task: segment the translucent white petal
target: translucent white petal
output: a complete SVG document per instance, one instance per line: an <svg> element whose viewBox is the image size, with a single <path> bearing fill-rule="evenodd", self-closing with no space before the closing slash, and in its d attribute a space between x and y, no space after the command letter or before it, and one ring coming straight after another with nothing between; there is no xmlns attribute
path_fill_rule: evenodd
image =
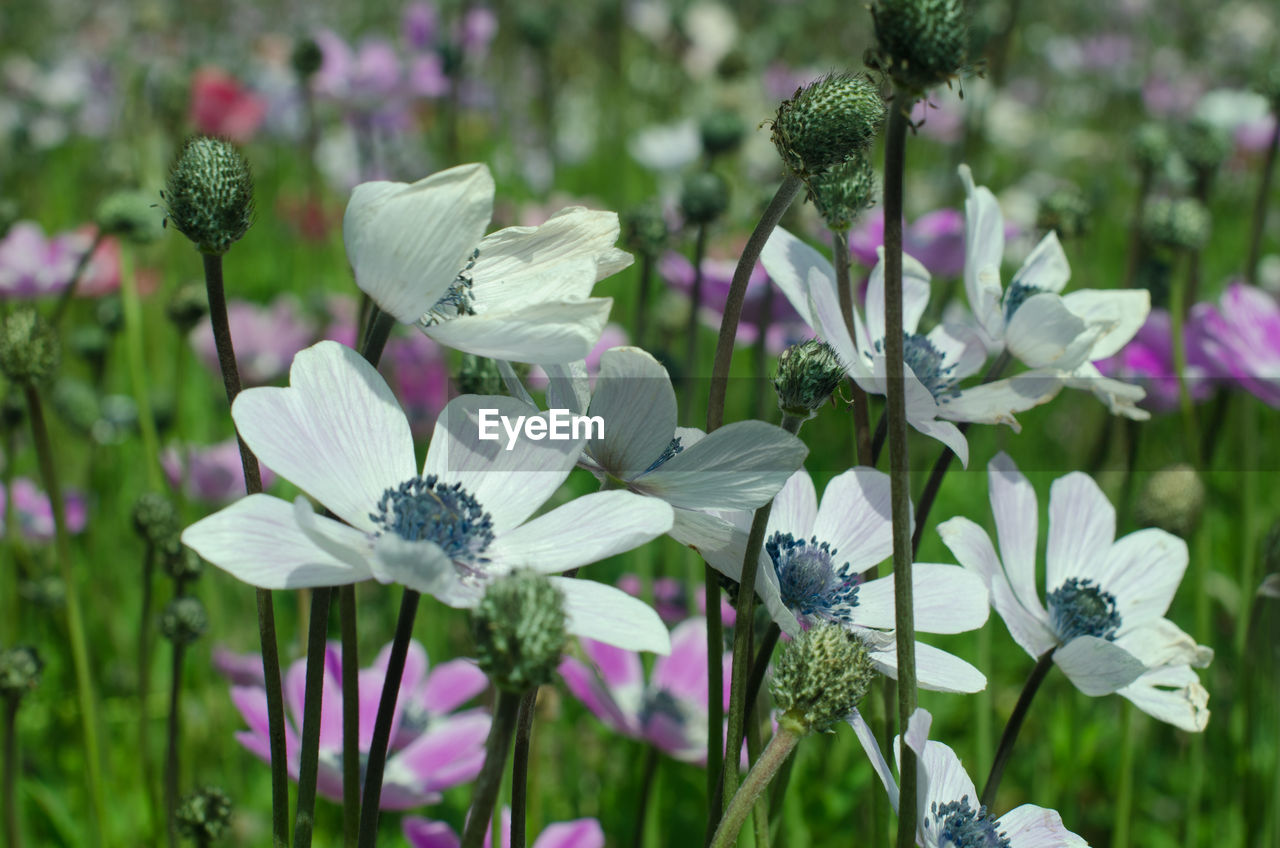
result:
<svg viewBox="0 0 1280 848"><path fill-rule="evenodd" d="M378 537L374 546L374 559L372 565L375 579L384 584L395 583L434 597L452 607L463 608L474 606L483 595L483 586L462 583L459 573L453 562L438 545L430 541L409 541L390 533Z"/></svg>
<svg viewBox="0 0 1280 848"><path fill-rule="evenodd" d="M607 320L612 303L611 298L592 298L581 301L547 301L508 311L495 309L479 315L463 315L431 325L419 325L425 334L442 345L479 356L544 365L563 363L585 358L599 339Z"/></svg>
<svg viewBox="0 0 1280 848"><path fill-rule="evenodd" d="M860 573L887 558L892 553L892 530L889 475L869 467L856 467L838 475L827 484L811 533L821 542L827 542L837 553L836 561L847 562L855 573ZM807 532L796 536L802 538L811 534Z"/></svg>
<svg viewBox="0 0 1280 848"><path fill-rule="evenodd" d="M1157 719L1189 732L1201 732L1206 729L1210 714L1208 707L1209 694L1194 671L1186 665L1177 665L1157 668L1146 672L1131 684L1118 690L1119 694L1131 701L1139 709Z"/></svg>
<svg viewBox="0 0 1280 848"><path fill-rule="evenodd" d="M637 347L622 347L605 351L600 360L600 372L587 414L603 418L603 438L594 438L588 442L587 449L596 462L607 472L628 481L646 471L668 447L676 428L677 408L675 393L666 370L651 354Z"/></svg>
<svg viewBox="0 0 1280 848"><path fill-rule="evenodd" d="M1047 293L1033 295L1025 300L1012 315L1005 330L1005 341L1011 353L1032 369L1052 366L1070 371L1083 360L1089 349L1085 346L1076 356L1074 352L1084 343L1074 344L1085 335L1088 326L1084 321L1068 309L1059 295ZM1088 337L1090 347L1100 329L1096 328Z"/></svg>
<svg viewBox="0 0 1280 848"><path fill-rule="evenodd" d="M1122 631L1156 621L1165 615L1188 565L1188 548L1184 540L1158 528L1147 528L1124 536L1111 547L1102 566L1099 582L1102 588L1114 595L1121 622Z"/></svg>
<svg viewBox="0 0 1280 848"><path fill-rule="evenodd" d="M775 532L789 533L798 538L808 538L813 534L814 523L818 508L814 484L808 472L802 468L790 477L775 497L768 524L768 531L770 535Z"/></svg>
<svg viewBox="0 0 1280 848"><path fill-rule="evenodd" d="M1011 281L1010 288L1019 284L1050 293L1060 293L1070 278L1070 267L1056 232L1051 231L1045 235L1028 256Z"/></svg>
<svg viewBox="0 0 1280 848"><path fill-rule="evenodd" d="M966 234L965 289L970 306L983 329L993 339L1003 338L1004 323L1000 305L1001 294L1000 271L1004 250L1004 223L1002 213L992 192L985 187L976 187L969 166L961 164L958 170L966 191L965 211L966 219Z"/></svg>
<svg viewBox="0 0 1280 848"><path fill-rule="evenodd" d="M1011 377L967 388L939 405L938 416L947 420L1009 425L1015 432L1021 432L1021 426L1013 415L1048 402L1061 390L1063 384L1058 373L1039 371L1028 371Z"/></svg>
<svg viewBox="0 0 1280 848"><path fill-rule="evenodd" d="M1142 662L1114 642L1091 636L1080 636L1055 650L1053 657L1054 661L1082 693L1091 696L1110 694L1131 683L1146 670Z"/></svg>
<svg viewBox="0 0 1280 848"><path fill-rule="evenodd" d="M929 272L919 261L904 253L902 257L903 267L903 332L914 333L927 306L931 289ZM884 247L879 247L878 251L879 259L870 276L865 301L867 330L872 344L885 338L885 288Z"/></svg>
<svg viewBox="0 0 1280 848"><path fill-rule="evenodd" d="M567 629L571 633L631 651L649 651L664 655L670 653L670 639L667 629L655 611L642 601L614 587L588 580L551 576L550 581L564 592Z"/></svg>
<svg viewBox="0 0 1280 848"><path fill-rule="evenodd" d="M1038 506L1035 491L1007 454L1000 452L988 463L989 497L996 526L1002 563L1010 586L1019 602L1039 620L1047 622L1048 618L1036 589L1038 522Z"/></svg>
<svg viewBox="0 0 1280 848"><path fill-rule="evenodd" d="M1070 577L1097 581L1101 579L1105 560L1115 538L1115 509L1092 478L1080 472L1074 472L1054 481L1050 489L1049 526L1046 559L1046 588L1051 593Z"/></svg>
<svg viewBox="0 0 1280 848"><path fill-rule="evenodd" d="M937 326L927 334L927 338L943 356L944 366L952 368L952 376L958 380L962 380L976 373L988 359L988 349L979 334L963 324L945 323Z"/></svg>
<svg viewBox="0 0 1280 848"><path fill-rule="evenodd" d="M1008 837L1011 848L1088 848L1087 841L1066 829L1059 814L1052 809L1026 804L1009 811L998 819L998 829Z"/></svg>
<svg viewBox="0 0 1280 848"><path fill-rule="evenodd" d="M915 644L917 681L920 688L935 691L953 693L972 693L986 688L986 677L969 663L953 655L917 640ZM857 634L866 641L872 662L882 673L897 680L897 658L894 633L858 629Z"/></svg>
<svg viewBox="0 0 1280 848"><path fill-rule="evenodd" d="M916 562L912 567L914 622L917 632L950 634L976 630L986 622L989 612L988 590L981 577L958 566ZM894 579L891 574L862 584L859 588L856 606L853 611L853 619L858 625L891 630L895 625Z"/></svg>
<svg viewBox="0 0 1280 848"><path fill-rule="evenodd" d="M1115 355L1132 339L1145 322L1150 312L1150 293L1146 288L1117 290L1077 290L1063 296L1063 301L1067 308L1090 325L1101 325L1104 329L1094 343L1088 356L1090 361L1106 358Z"/></svg>
<svg viewBox="0 0 1280 848"><path fill-rule="evenodd" d="M849 721L876 773L880 778L889 796L891 806L896 813L899 803L899 789L877 740L871 728L859 712L855 710Z"/></svg>

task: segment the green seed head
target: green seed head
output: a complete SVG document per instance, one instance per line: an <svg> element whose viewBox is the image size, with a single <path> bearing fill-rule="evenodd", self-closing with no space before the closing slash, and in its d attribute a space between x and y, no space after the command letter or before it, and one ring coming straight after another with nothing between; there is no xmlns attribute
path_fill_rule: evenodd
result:
<svg viewBox="0 0 1280 848"><path fill-rule="evenodd" d="M134 527L139 536L150 544L161 548L169 542L177 537L181 529L179 514L172 500L162 494L154 492L147 492L140 496L134 505L133 516Z"/></svg>
<svg viewBox="0 0 1280 848"><path fill-rule="evenodd" d="M232 810L232 805L229 797L220 787L204 786L184 796L180 801L175 814L178 828L182 836L193 841L197 845L206 845L222 837L228 831Z"/></svg>
<svg viewBox="0 0 1280 848"><path fill-rule="evenodd" d="M41 658L34 647L26 646L17 646L0 651L0 696L15 700L19 699L38 685L43 665Z"/></svg>
<svg viewBox="0 0 1280 848"><path fill-rule="evenodd" d="M703 149L708 156L713 157L730 153L738 149L746 132L745 124L739 115L729 110L719 110L706 114L700 122L700 133Z"/></svg>
<svg viewBox="0 0 1280 848"><path fill-rule="evenodd" d="M1202 175L1215 173L1230 154L1232 147L1232 139L1226 130L1203 121L1192 121L1180 129L1175 138L1178 151L1195 173Z"/></svg>
<svg viewBox="0 0 1280 848"><path fill-rule="evenodd" d="M1133 155L1140 168L1150 172L1158 172L1164 168L1172 149L1173 142L1167 126L1161 123L1149 122L1140 126L1132 136Z"/></svg>
<svg viewBox="0 0 1280 848"><path fill-rule="evenodd" d="M220 256L244 235L252 222L253 208L253 183L248 163L231 142L211 137L196 137L188 141L170 174L162 198L166 207L166 221L192 241L200 252Z"/></svg>
<svg viewBox="0 0 1280 848"><path fill-rule="evenodd" d="M163 566L166 573L173 580L185 583L198 579L202 575L204 562L195 551L181 543L177 536L173 536L161 546L161 552L163 559Z"/></svg>
<svg viewBox="0 0 1280 848"><path fill-rule="evenodd" d="M780 354L773 382L780 408L784 414L803 419L812 418L818 409L830 399L844 377L846 368L828 342L813 339L787 348Z"/></svg>
<svg viewBox="0 0 1280 848"><path fill-rule="evenodd" d="M552 681L567 639L563 594L546 577L530 572L517 572L491 583L482 600L473 613L472 626L476 644L478 663L498 688L515 692L525 692Z"/></svg>
<svg viewBox="0 0 1280 848"><path fill-rule="evenodd" d="M918 97L926 90L955 78L966 64L969 40L968 19L963 0L876 0L871 7L877 45L871 57L870 64L889 75L897 85Z"/></svg>
<svg viewBox="0 0 1280 848"><path fill-rule="evenodd" d="M1091 206L1088 200L1078 188L1072 185L1058 188L1042 199L1037 214L1037 227L1044 231L1055 231L1061 239L1071 239L1080 237L1088 232Z"/></svg>
<svg viewBox="0 0 1280 848"><path fill-rule="evenodd" d="M826 172L811 179L809 183L809 196L831 230L846 233L864 211L874 205L879 190L873 166L865 156L857 156L835 166Z"/></svg>
<svg viewBox="0 0 1280 848"><path fill-rule="evenodd" d="M1144 237L1152 243L1173 250L1199 251L1207 241L1210 229L1210 217L1207 208L1200 202L1192 198L1172 199L1163 197L1149 199L1144 208L1142 227Z"/></svg>
<svg viewBox="0 0 1280 848"><path fill-rule="evenodd" d="M26 386L34 386L47 380L59 369L61 353L56 330L38 314L33 307L24 306L18 308L0 323L0 371L13 382Z"/></svg>
<svg viewBox="0 0 1280 848"><path fill-rule="evenodd" d="M669 237L669 230L661 209L656 203L649 203L637 207L623 215L622 225L623 241L628 249L643 256L656 257L666 245Z"/></svg>
<svg viewBox="0 0 1280 848"><path fill-rule="evenodd" d="M291 56L291 64L296 74L303 79L309 78L319 70L323 62L323 53L316 41L310 38L301 38L295 43Z"/></svg>
<svg viewBox="0 0 1280 848"><path fill-rule="evenodd" d="M832 74L796 92L794 96L780 105L773 122L772 138L786 166L798 176L808 179L857 156L864 155L872 143L884 116L884 102L877 87L865 75Z"/></svg>
<svg viewBox="0 0 1280 848"><path fill-rule="evenodd" d="M505 384L499 371L497 363L491 359L470 354L463 354L456 382L459 394L494 395L506 394Z"/></svg>
<svg viewBox="0 0 1280 848"><path fill-rule="evenodd" d="M186 335L205 318L208 312L208 303L207 290L204 283L192 281L177 288L166 306L166 315L182 335Z"/></svg>
<svg viewBox="0 0 1280 848"><path fill-rule="evenodd" d="M694 173L684 181L680 198L681 209L686 221L695 225L700 225L710 223L723 214L729 203L728 187L725 181L717 174L707 171Z"/></svg>
<svg viewBox="0 0 1280 848"><path fill-rule="evenodd" d="M194 597L184 596L171 600L161 613L160 622L160 629L163 636L178 645L185 645L195 641L207 631L208 625L207 613L201 602Z"/></svg>
<svg viewBox="0 0 1280 848"><path fill-rule="evenodd" d="M800 733L833 731L836 725L848 718L861 701L876 673L863 643L843 628L834 624L823 622L804 632L786 647L775 668L771 687L782 716L781 721Z"/></svg>
<svg viewBox="0 0 1280 848"><path fill-rule="evenodd" d="M159 240L163 233L163 216L150 196L138 191L128 190L116 192L106 197L98 207L96 218L98 226L104 234L117 236L134 244L141 245L149 244Z"/></svg>
<svg viewBox="0 0 1280 848"><path fill-rule="evenodd" d="M1171 533L1187 538L1197 525L1203 508L1205 497L1205 488L1193 467L1183 462L1157 471L1148 479L1139 496L1135 509L1135 519L1141 526L1161 528Z"/></svg>

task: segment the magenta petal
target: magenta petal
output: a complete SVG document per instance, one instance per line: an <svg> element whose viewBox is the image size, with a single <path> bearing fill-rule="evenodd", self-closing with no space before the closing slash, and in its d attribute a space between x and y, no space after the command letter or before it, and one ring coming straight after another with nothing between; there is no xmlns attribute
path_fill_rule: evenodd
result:
<svg viewBox="0 0 1280 848"><path fill-rule="evenodd" d="M426 791L440 791L471 780L478 774L484 758L484 747L491 723L490 715L477 710L440 721L395 756L397 767L416 775Z"/></svg>
<svg viewBox="0 0 1280 848"><path fill-rule="evenodd" d="M488 678L471 659L457 659L439 665L432 669L420 691L419 704L432 714L437 715L450 712L481 693L488 685Z"/></svg>
<svg viewBox="0 0 1280 848"><path fill-rule="evenodd" d="M597 819L579 819L571 821L552 824L546 827L533 844L533 848L604 848L605 839L603 831Z"/></svg>
<svg viewBox="0 0 1280 848"><path fill-rule="evenodd" d="M612 689L643 686L643 670L638 654L583 637L580 642L584 652L599 670L600 675L605 684Z"/></svg>
<svg viewBox="0 0 1280 848"><path fill-rule="evenodd" d="M679 625L671 634L671 653L667 656L659 656L655 662L650 680L651 688L667 691L678 698L706 704L709 684L707 677L706 620L701 618L693 618Z"/></svg>
<svg viewBox="0 0 1280 848"><path fill-rule="evenodd" d="M448 824L419 817L406 817L402 823L403 833L411 848L459 848L461 841L459 836Z"/></svg>
<svg viewBox="0 0 1280 848"><path fill-rule="evenodd" d="M626 735L635 736L639 734L638 717L623 710L603 685L595 671L573 657L564 657L558 670L570 692L580 701L599 719L617 731Z"/></svg>

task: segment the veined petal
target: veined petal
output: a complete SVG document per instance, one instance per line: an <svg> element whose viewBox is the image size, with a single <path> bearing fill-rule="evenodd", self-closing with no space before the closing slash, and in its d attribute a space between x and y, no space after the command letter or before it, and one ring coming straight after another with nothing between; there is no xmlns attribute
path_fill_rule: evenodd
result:
<svg viewBox="0 0 1280 848"><path fill-rule="evenodd" d="M491 310L481 315L463 315L430 325L418 324L426 335L441 344L479 356L543 365L562 363L585 358L602 333L612 304L611 298L590 298L578 301L545 301L510 311Z"/></svg>
<svg viewBox="0 0 1280 848"><path fill-rule="evenodd" d="M1184 540L1159 528L1147 528L1121 537L1109 550L1101 569L1100 586L1114 595L1123 631L1159 620L1166 612L1188 565L1188 548Z"/></svg>
<svg viewBox="0 0 1280 848"><path fill-rule="evenodd" d="M1084 321L1067 308L1060 295L1049 293L1040 293L1027 298L1012 315L1005 330L1005 341L1011 353L1031 368L1053 367L1072 371L1086 356L1101 328L1096 328L1087 336L1088 346L1083 345L1089 328Z"/></svg>
<svg viewBox="0 0 1280 848"><path fill-rule="evenodd" d="M797 538L807 538L813 535L815 519L818 511L817 500L814 484L808 472L801 468L789 477L774 499L767 528L768 535L777 532L790 533Z"/></svg>
<svg viewBox="0 0 1280 848"><path fill-rule="evenodd" d="M1071 577L1100 581L1107 555L1115 538L1115 510L1094 480L1082 472L1075 472L1054 481L1050 493L1048 541L1046 555L1046 587L1051 593Z"/></svg>
<svg viewBox="0 0 1280 848"><path fill-rule="evenodd" d="M1009 378L982 384L965 389L939 405L938 416L947 420L994 424L1006 424L1016 432L1021 432L1021 426L1013 415L1048 402L1061 390L1063 384L1059 374L1046 371L1027 371Z"/></svg>
<svg viewBox="0 0 1280 848"><path fill-rule="evenodd" d="M924 643L915 641L917 682L921 688L933 691L965 694L980 691L986 687L986 677L969 663L951 654ZM896 680L897 668L896 635L892 632L855 628L854 633L866 643L871 660L878 670Z"/></svg>
<svg viewBox="0 0 1280 848"><path fill-rule="evenodd" d="M588 580L555 576L548 579L564 593L568 632L632 651L649 651L659 654L668 654L671 648L669 633L656 612L647 604L614 587Z"/></svg>
<svg viewBox="0 0 1280 848"><path fill-rule="evenodd" d="M344 242L359 287L383 309L403 323L414 323L446 293L478 243L492 215L494 183L486 165L470 164L445 170L412 184L381 182L364 183L356 187L347 206L343 227Z"/></svg>
<svg viewBox="0 0 1280 848"><path fill-rule="evenodd" d="M927 306L931 289L929 272L919 261L904 253L902 257L903 313L903 332L914 333ZM872 345L885 338L885 287L884 248L880 246L878 250L879 260L870 275L865 302L867 329Z"/></svg>
<svg viewBox="0 0 1280 848"><path fill-rule="evenodd" d="M1098 696L1112 693L1136 680L1147 669L1140 660L1114 642L1092 636L1079 636L1054 651L1053 660L1083 694L1090 696Z"/></svg>
<svg viewBox="0 0 1280 848"><path fill-rule="evenodd" d="M352 526L372 533L376 528L369 516L385 491L413 477L417 469L409 423L384 378L356 352L334 341L322 341L294 356L288 388L251 388L240 393L232 407L232 416L242 437L263 463L313 497Z"/></svg>
<svg viewBox="0 0 1280 848"><path fill-rule="evenodd" d="M812 535L826 542L837 552L839 561L848 563L853 572L860 573L888 557L892 551L892 525L890 503L890 480L887 474L869 467L857 467L841 473L828 482L811 531L792 531L799 539Z"/></svg>
<svg viewBox="0 0 1280 848"><path fill-rule="evenodd" d="M967 439L961 430L949 421L932 419L909 419L908 423L919 432L939 441L953 452L959 460L963 468L967 468L969 453Z"/></svg>
<svg viewBox="0 0 1280 848"><path fill-rule="evenodd" d="M888 794L892 808L897 812L899 803L899 789L873 731L859 712L855 710L849 721L872 765L873 769L880 778Z"/></svg>
<svg viewBox="0 0 1280 848"><path fill-rule="evenodd" d="M810 309L810 290L815 282L815 275L834 290L835 284L835 273L829 261L818 251L783 228L776 227L761 251L761 261L772 280L787 298L800 317L815 331L819 329L819 324Z"/></svg>
<svg viewBox="0 0 1280 848"><path fill-rule="evenodd" d="M548 408L565 408L576 414L585 414L591 401L591 387L585 359L568 363L543 366L549 378L546 396ZM536 405L526 392L525 396L529 405Z"/></svg>
<svg viewBox="0 0 1280 848"><path fill-rule="evenodd" d="M1209 694L1195 673L1187 664L1161 667L1149 670L1131 684L1116 691L1143 711L1155 718L1189 732L1202 732L1207 726L1210 714L1208 707Z"/></svg>
<svg viewBox="0 0 1280 848"><path fill-rule="evenodd" d="M600 373L588 411L589 415L602 417L604 422L602 438L593 438L587 444L587 451L606 472L625 480L641 475L658 459L671 443L678 419L675 393L667 371L651 354L635 346L607 350L600 359Z"/></svg>
<svg viewBox="0 0 1280 848"><path fill-rule="evenodd" d="M988 359L987 347L977 332L962 324L944 323L937 326L927 334L928 341L943 355L943 366L953 368L951 374L955 379L962 380L976 373Z"/></svg>
<svg viewBox="0 0 1280 848"><path fill-rule="evenodd" d="M1066 829L1059 814L1053 810L1026 803L1006 813L998 819L998 830L1008 837L1010 845L1019 848L1088 848L1087 841Z"/></svg>
<svg viewBox="0 0 1280 848"><path fill-rule="evenodd" d="M1087 360L1094 361L1115 355L1133 338L1146 321L1151 307L1149 290L1143 288L1118 290L1078 290L1062 296L1065 306L1089 325L1099 325L1104 328L1090 350Z"/></svg>
<svg viewBox="0 0 1280 848"><path fill-rule="evenodd" d="M293 504L265 494L254 494L242 499L186 528L181 535L182 542L208 561L243 581L260 588L283 589L350 584L371 578L371 569L355 567L346 557L340 559L316 543L298 527ZM367 544L365 534L330 519L317 516L316 521L327 537L353 549Z"/></svg>
<svg viewBox="0 0 1280 848"><path fill-rule="evenodd" d="M966 218L966 235L965 287L968 301L981 327L993 340L1003 339L1004 323L1000 303L1002 295L1000 271L1004 250L1004 218L994 196L988 188L975 186L970 168L962 163L959 167L959 173L966 190L965 212Z"/></svg>
<svg viewBox="0 0 1280 848"><path fill-rule="evenodd" d="M1206 667L1212 662L1214 652L1212 648L1197 644L1195 640L1175 624L1167 619L1162 618L1135 628L1123 628L1123 632L1118 635L1115 642L1140 660L1149 668L1171 665L1188 665L1199 668Z"/></svg>
<svg viewBox="0 0 1280 848"><path fill-rule="evenodd" d="M1150 419L1150 412L1135 405L1146 397L1146 391L1143 387L1126 383L1116 379L1103 376L1091 362L1084 362L1072 372L1062 376L1063 384L1068 387L1090 391L1114 414L1141 421Z"/></svg>
<svg viewBox="0 0 1280 848"><path fill-rule="evenodd" d="M483 586L463 584L453 562L438 545L429 540L409 541L393 533L388 533L378 537L374 546L373 575L381 584L397 583L424 594L428 594L455 608L468 608L477 603L483 595Z"/></svg>
<svg viewBox="0 0 1280 848"><path fill-rule="evenodd" d="M1060 293L1070 278L1070 267L1055 230L1045 235L1028 256L1011 281L1010 287L1021 285L1047 292Z"/></svg>
<svg viewBox="0 0 1280 848"><path fill-rule="evenodd" d="M1038 527L1038 507L1035 491L1007 454L1000 452L988 463L989 497L996 525L1002 562L1010 587L1021 605L1039 620L1048 623L1048 618L1036 589L1036 570Z"/></svg>
<svg viewBox="0 0 1280 848"><path fill-rule="evenodd" d="M915 627L918 632L948 634L966 632L980 628L987 620L989 613L988 589L981 577L959 566L916 562L912 567L913 598ZM859 626L891 630L895 625L894 611L894 587L892 574L864 583L859 587L857 604L853 611L854 620Z"/></svg>

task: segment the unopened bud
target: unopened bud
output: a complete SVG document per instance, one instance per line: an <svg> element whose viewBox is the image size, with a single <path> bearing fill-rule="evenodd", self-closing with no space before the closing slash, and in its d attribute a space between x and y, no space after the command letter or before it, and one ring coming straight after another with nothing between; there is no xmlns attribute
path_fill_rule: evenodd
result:
<svg viewBox="0 0 1280 848"><path fill-rule="evenodd" d="M1175 136L1178 152L1198 176L1210 175L1216 172L1230 154L1232 149L1232 140L1230 135L1222 128L1204 121L1196 121L1189 122Z"/></svg>
<svg viewBox="0 0 1280 848"><path fill-rule="evenodd" d="M157 492L147 492L140 496L135 503L133 514L134 527L139 536L151 545L162 547L172 539L177 537L181 529L180 519L175 504L167 497Z"/></svg>
<svg viewBox="0 0 1280 848"><path fill-rule="evenodd" d="M687 222L697 225L710 223L723 214L728 205L729 198L727 185L723 178L713 172L703 171L689 176L683 183L680 199L681 210Z"/></svg>
<svg viewBox="0 0 1280 848"><path fill-rule="evenodd" d="M653 257L658 255L666 245L669 235L668 226L660 208L656 204L650 203L638 207L623 215L622 227L623 241L627 248L643 256Z"/></svg>
<svg viewBox="0 0 1280 848"><path fill-rule="evenodd" d="M319 70L323 63L323 53L317 42L310 38L301 38L295 44L290 59L294 72L303 79L309 78Z"/></svg>
<svg viewBox="0 0 1280 848"><path fill-rule="evenodd" d="M1140 526L1157 527L1184 538L1189 537L1199 521L1205 498L1205 488L1193 467L1183 462L1157 471L1149 478L1141 491L1135 506L1135 519Z"/></svg>
<svg viewBox="0 0 1280 848"><path fill-rule="evenodd" d="M859 639L838 625L822 622L803 633L786 647L775 668L771 688L781 714L780 723L799 733L829 732L851 715L866 693L876 674L866 648Z"/></svg>
<svg viewBox="0 0 1280 848"><path fill-rule="evenodd" d="M505 383L495 361L489 358L468 354L463 354L456 382L459 394L492 395L506 394Z"/></svg>
<svg viewBox="0 0 1280 848"><path fill-rule="evenodd" d="M163 636L177 645L185 645L195 641L208 630L208 617L203 605L196 597L184 596L170 601L160 615L160 630Z"/></svg>
<svg viewBox="0 0 1280 848"><path fill-rule="evenodd" d="M773 123L772 138L783 161L794 174L807 179L856 156L864 155L871 145L884 116L884 102L877 87L864 75L834 74L823 78L798 91L793 97L780 105Z"/></svg>
<svg viewBox="0 0 1280 848"><path fill-rule="evenodd" d="M205 318L208 312L208 300L206 284L192 281L182 285L174 293L166 306L166 315L182 335L186 335Z"/></svg>
<svg viewBox="0 0 1280 848"><path fill-rule="evenodd" d="M525 692L553 681L567 638L563 594L544 576L531 572L517 572L490 583L483 599L473 612L472 627L476 643L478 665L500 689L517 692Z"/></svg>
<svg viewBox="0 0 1280 848"><path fill-rule="evenodd" d="M195 551L180 542L178 536L173 536L162 545L161 550L164 569L167 575L176 582L187 583L197 579L202 575L204 562Z"/></svg>
<svg viewBox="0 0 1280 848"><path fill-rule="evenodd" d="M1197 200L1190 198L1175 199L1157 197L1148 200L1144 208L1142 227L1144 237L1154 244L1175 250L1196 251L1202 249L1208 239L1210 228L1210 217L1207 208Z"/></svg>
<svg viewBox="0 0 1280 848"><path fill-rule="evenodd" d="M128 190L116 192L106 197L99 205L96 216L97 224L103 234L116 236L137 245L149 244L159 240L163 233L164 216L150 196L138 191Z"/></svg>
<svg viewBox="0 0 1280 848"><path fill-rule="evenodd" d="M828 342L813 339L787 348L780 354L773 384L778 397L779 407L784 414L807 420L829 400L845 376L846 368Z"/></svg>
<svg viewBox="0 0 1280 848"><path fill-rule="evenodd" d="M1053 191L1042 199L1037 214L1036 226L1043 231L1054 231L1063 240L1080 237L1088 232L1091 206L1088 200L1076 186L1063 186Z"/></svg>
<svg viewBox="0 0 1280 848"><path fill-rule="evenodd" d="M0 651L0 697L15 700L19 699L38 685L43 667L43 663L34 647L26 646L18 646Z"/></svg>
<svg viewBox="0 0 1280 848"><path fill-rule="evenodd" d="M229 796L220 788L209 786L204 786L184 796L180 801L175 814L178 829L181 835L199 845L207 845L223 836L229 828L232 806Z"/></svg>
<svg viewBox="0 0 1280 848"><path fill-rule="evenodd" d="M1141 168L1149 172L1158 172L1164 168L1172 149L1172 140L1168 129L1163 123L1149 122L1139 127L1133 136L1132 142L1134 159Z"/></svg>
<svg viewBox="0 0 1280 848"><path fill-rule="evenodd" d="M0 323L0 369L8 379L20 385L31 386L44 382L55 373L60 363L61 351L56 331L33 307L25 306L17 309Z"/></svg>
<svg viewBox="0 0 1280 848"><path fill-rule="evenodd" d="M713 157L730 153L738 149L747 130L740 116L734 112L726 110L718 110L705 115L700 122L699 128L703 150L708 156Z"/></svg>
<svg viewBox="0 0 1280 848"><path fill-rule="evenodd" d="M809 183L809 196L830 230L846 233L864 211L874 205L879 190L873 166L865 156L857 156L811 179Z"/></svg>
<svg viewBox="0 0 1280 848"><path fill-rule="evenodd" d="M209 137L197 137L188 141L170 173L162 198L166 207L166 221L192 241L202 254L222 255L244 235L252 222L253 206L253 183L248 163L234 145L225 140Z"/></svg>
<svg viewBox="0 0 1280 848"><path fill-rule="evenodd" d="M871 9L877 46L871 58L871 64L889 75L897 85L918 96L928 89L951 80L958 75L966 62L969 39L968 18L963 0L876 0Z"/></svg>

